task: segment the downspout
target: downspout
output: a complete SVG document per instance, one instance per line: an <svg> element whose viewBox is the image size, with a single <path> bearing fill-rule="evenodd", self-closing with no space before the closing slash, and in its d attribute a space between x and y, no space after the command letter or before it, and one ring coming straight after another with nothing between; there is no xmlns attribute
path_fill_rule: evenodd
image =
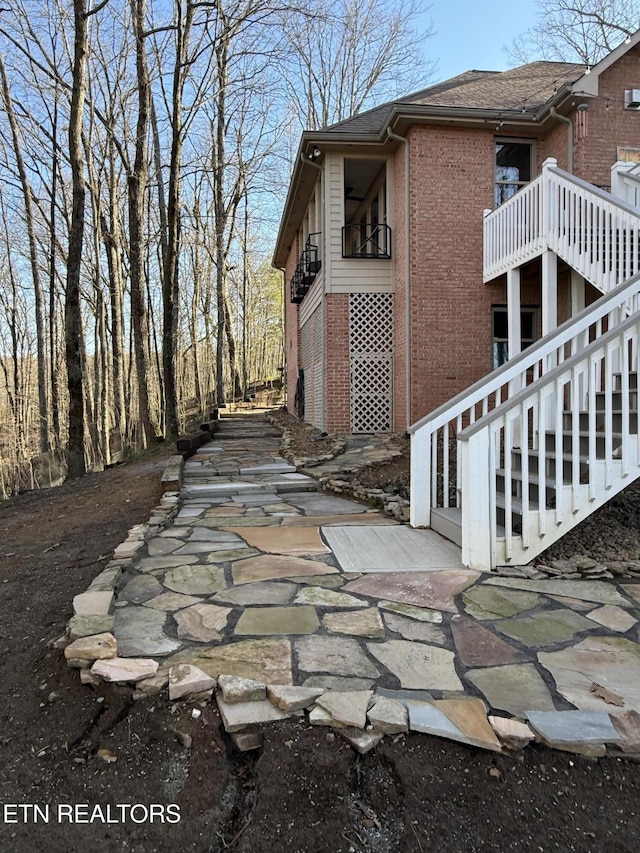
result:
<svg viewBox="0 0 640 853"><path fill-rule="evenodd" d="M550 115L554 118L566 124L568 129L567 132L568 156L568 166L567 170L569 173L574 174L574 125L572 120L559 114L553 105L550 109Z"/></svg>
<svg viewBox="0 0 640 853"><path fill-rule="evenodd" d="M406 427L407 433L412 422L411 415L411 303L410 224L410 174L409 151L410 147L408 139L395 133L387 126L387 134L390 139L403 143L405 147L405 284L406 289L405 312L405 329L406 349L405 358L406 386L405 390L406 400Z"/></svg>

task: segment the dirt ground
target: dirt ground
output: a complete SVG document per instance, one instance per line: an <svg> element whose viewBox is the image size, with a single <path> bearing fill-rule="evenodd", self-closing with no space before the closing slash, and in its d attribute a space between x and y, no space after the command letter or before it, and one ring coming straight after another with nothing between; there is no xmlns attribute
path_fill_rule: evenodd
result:
<svg viewBox="0 0 640 853"><path fill-rule="evenodd" d="M61 652L48 648L48 641L62 634L74 594L83 591L133 524L146 520L159 498L163 453L72 482L54 490L18 495L0 507L0 850L24 853L39 849L58 853L118 851L219 851L317 853L464 851L637 851L640 828L640 766L615 757L595 761L534 747L518 756L494 755L418 734L385 739L374 751L360 757L339 736L296 720L264 728L264 747L252 753L238 753L223 730L215 706L198 707L168 703L166 698L133 702L128 688L81 686L77 671L67 669Z"/></svg>

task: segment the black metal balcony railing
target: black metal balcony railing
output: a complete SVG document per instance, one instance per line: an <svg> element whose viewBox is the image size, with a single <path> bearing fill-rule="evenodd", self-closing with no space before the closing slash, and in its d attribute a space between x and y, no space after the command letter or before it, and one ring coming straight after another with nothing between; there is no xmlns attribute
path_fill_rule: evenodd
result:
<svg viewBox="0 0 640 853"><path fill-rule="evenodd" d="M343 227L342 232L342 258L351 258L391 259L391 230L389 226L383 223L352 223Z"/></svg>
<svg viewBox="0 0 640 853"><path fill-rule="evenodd" d="M313 283L322 266L318 256L318 246L310 242L312 237L318 236L317 233L309 236L306 242L290 284L291 290L291 302L296 304L301 303L304 297Z"/></svg>

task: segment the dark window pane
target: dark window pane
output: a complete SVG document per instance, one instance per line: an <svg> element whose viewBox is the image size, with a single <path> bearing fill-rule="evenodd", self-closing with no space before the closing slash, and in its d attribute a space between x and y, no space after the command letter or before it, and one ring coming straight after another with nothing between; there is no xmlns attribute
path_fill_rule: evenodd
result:
<svg viewBox="0 0 640 853"><path fill-rule="evenodd" d="M496 180L527 182L531 180L531 143L501 142L496 144Z"/></svg>
<svg viewBox="0 0 640 853"><path fill-rule="evenodd" d="M506 309L494 309L493 316L493 337L497 339L508 339L508 328L507 313Z"/></svg>
<svg viewBox="0 0 640 853"><path fill-rule="evenodd" d="M535 338L535 312L527 312L523 311L521 314L521 336L523 340L531 340Z"/></svg>

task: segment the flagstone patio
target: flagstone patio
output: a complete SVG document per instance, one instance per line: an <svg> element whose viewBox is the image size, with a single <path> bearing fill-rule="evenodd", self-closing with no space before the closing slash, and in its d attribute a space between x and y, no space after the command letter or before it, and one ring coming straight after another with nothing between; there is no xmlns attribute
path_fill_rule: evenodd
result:
<svg viewBox="0 0 640 853"><path fill-rule="evenodd" d="M563 749L599 756L608 748L640 752L640 585L595 580L532 580L481 575L462 566L459 548L431 531L412 530L364 504L320 492L314 478L298 473L279 456L279 433L261 419L247 416L222 420L217 438L185 463L182 495L166 494L148 526L134 529L111 563L86 592L76 596L65 654L88 683L103 679L133 683L138 700L168 688L173 696L208 701L220 676L234 676L262 684L260 699L216 694L229 733L309 709L309 721L347 729L350 742L364 751L386 734L411 729L494 750L538 740ZM354 734L354 729L369 727L369 738ZM512 720L534 728L515 729Z"/></svg>

